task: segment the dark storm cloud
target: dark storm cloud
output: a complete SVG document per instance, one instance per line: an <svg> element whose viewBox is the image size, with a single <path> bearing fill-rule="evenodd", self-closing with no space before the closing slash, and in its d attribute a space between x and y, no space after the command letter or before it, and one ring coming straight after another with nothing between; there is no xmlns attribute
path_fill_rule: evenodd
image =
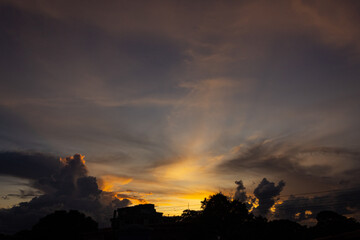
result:
<svg viewBox="0 0 360 240"><path fill-rule="evenodd" d="M285 186L285 182L281 180L276 187L275 182L271 182L264 178L262 180L254 190L254 197L248 196L246 193L242 180L235 182L237 186L235 193L234 198L241 201L245 203L249 209L253 209L253 213L257 215L261 215L265 217L268 215L270 208L274 206L275 202L279 199L279 195ZM257 205L259 205L255 208L252 208Z"/></svg>
<svg viewBox="0 0 360 240"><path fill-rule="evenodd" d="M347 188L341 189L334 191L329 191L328 193L316 194L310 197L306 196L291 196L281 204L276 207L275 217L289 219L295 221L300 221L305 220L311 218L315 218L317 214L321 211L328 210L334 211L340 214L345 215L354 216L358 218L360 210L360 187L355 187L353 188Z"/></svg>
<svg viewBox="0 0 360 240"><path fill-rule="evenodd" d="M269 182L265 177L254 190L254 194L259 201L259 207L256 208L256 213L262 215L262 216L266 216L270 209L274 204L277 199L275 197L279 196L285 185L285 181L280 181L277 186L273 182Z"/></svg>
<svg viewBox="0 0 360 240"><path fill-rule="evenodd" d="M274 144L267 142L265 140L257 143L250 143L249 146L242 147L241 151L238 156L223 163L219 166L220 170L229 172L246 169L253 169L269 171L277 171L275 172L284 171L298 171L298 168L300 168L296 162L292 162L291 159L295 157L297 153L297 149L286 149L286 152L277 155L278 151L282 149L283 145L282 143L278 143Z"/></svg>
<svg viewBox="0 0 360 240"><path fill-rule="evenodd" d="M316 153L333 154L338 155L349 156L356 159L360 160L360 152L350 149L338 147L311 147L313 148L309 148L303 151L305 153Z"/></svg>
<svg viewBox="0 0 360 240"><path fill-rule="evenodd" d="M37 192L33 192L34 198L27 202L23 202L18 205L8 209L0 209L0 231L5 232L12 232L22 229L31 227L39 218L57 209L76 209L85 212L93 217L102 224L108 224L108 219L111 215L113 210L117 208L129 205L131 202L127 199L120 200L114 197L115 193L100 191L95 177L89 176L83 157L79 154L55 161L56 157L44 155L39 153L14 153L8 152L2 154L1 165L2 163L1 174L9 175L17 177L21 177L30 179L30 186L41 191L42 195ZM29 192L20 192L19 196L9 194L5 197L29 197Z"/></svg>
<svg viewBox="0 0 360 240"><path fill-rule="evenodd" d="M235 193L234 198L242 202L246 202L247 198L246 192L245 188L246 189L243 184L242 180L238 180L240 181L235 181L236 186L237 185Z"/></svg>
<svg viewBox="0 0 360 240"><path fill-rule="evenodd" d="M351 188L345 187L339 189L326 191L285 196L280 195L285 186L285 181L280 181L276 187L275 182L271 182L264 178L259 184L254 191L254 194L256 198L246 195L245 188L241 180L235 182L237 185L234 198L239 200L243 199L248 206L249 210L256 201L260 205L253 209L253 213L276 219L287 219L308 224L307 220L314 219L319 212L329 210L334 211L340 214L358 218L360 215L360 187L356 186ZM275 205L275 212L269 212L270 208L273 207L277 200L281 201ZM281 200L285 198L287 200Z"/></svg>
<svg viewBox="0 0 360 240"><path fill-rule="evenodd" d="M234 172L247 169L264 174L272 173L283 174L289 176L294 175L299 177L324 178L330 178L334 177L354 180L358 178L356 174L351 175L346 174L348 171L359 172L360 168L360 152L353 149L337 147L309 147L309 144L301 143L293 144L293 140L289 139L281 139L279 140L264 140L256 142L252 142L247 145L245 143L238 151L237 156L224 162L218 166L218 171L223 172ZM326 159L335 159L331 161Z"/></svg>
<svg viewBox="0 0 360 240"><path fill-rule="evenodd" d="M30 179L34 180L38 180L44 178L48 178L57 171L60 166L60 163L57 157L40 153L28 152L0 152L0 175L9 175L17 177Z"/></svg>
<svg viewBox="0 0 360 240"><path fill-rule="evenodd" d="M42 195L42 193L41 191L27 190L20 189L18 194L13 193L2 196L3 199L8 199L12 197L15 197L23 199L37 197Z"/></svg>

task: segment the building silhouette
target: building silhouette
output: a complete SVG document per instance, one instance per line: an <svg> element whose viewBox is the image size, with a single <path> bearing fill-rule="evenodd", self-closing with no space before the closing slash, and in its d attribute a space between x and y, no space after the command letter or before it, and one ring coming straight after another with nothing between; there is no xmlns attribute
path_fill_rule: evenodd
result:
<svg viewBox="0 0 360 240"><path fill-rule="evenodd" d="M142 204L140 205L132 206L130 207L120 208L114 211L113 217L111 220L111 226L116 240L150 240L154 230L153 226L158 225L162 223L163 214L156 211L154 204Z"/></svg>
<svg viewBox="0 0 360 240"><path fill-rule="evenodd" d="M114 211L113 219L112 217L111 222L112 229L117 230L121 229L125 227L129 227L131 225L140 225L147 226L161 223L162 219L162 213L156 211L154 204L140 204L142 205L130 206L132 207L119 208Z"/></svg>

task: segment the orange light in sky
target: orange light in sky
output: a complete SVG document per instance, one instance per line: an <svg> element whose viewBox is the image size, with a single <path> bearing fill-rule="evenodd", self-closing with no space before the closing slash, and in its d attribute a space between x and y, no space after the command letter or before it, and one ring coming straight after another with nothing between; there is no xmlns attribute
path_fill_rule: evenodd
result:
<svg viewBox="0 0 360 240"><path fill-rule="evenodd" d="M274 204L270 209L271 212L274 213L275 213L276 209L277 204L278 205L280 205L284 202L281 200L277 200Z"/></svg>
<svg viewBox="0 0 360 240"><path fill-rule="evenodd" d="M101 190L111 192L115 192L119 190L120 188L120 186L125 185L129 183L134 179L131 178L123 177L112 175L105 175L100 178L99 177L98 183Z"/></svg>
<svg viewBox="0 0 360 240"><path fill-rule="evenodd" d="M75 157L77 158L79 157L83 165L85 165L85 155L77 154L76 154L73 156L63 158L59 157L61 158L59 160L62 164L67 165L69 161L74 159Z"/></svg>

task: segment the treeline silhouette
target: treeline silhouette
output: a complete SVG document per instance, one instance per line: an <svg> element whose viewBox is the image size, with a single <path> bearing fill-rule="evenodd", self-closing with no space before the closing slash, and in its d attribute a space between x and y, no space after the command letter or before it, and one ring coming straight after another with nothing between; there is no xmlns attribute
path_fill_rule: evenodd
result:
<svg viewBox="0 0 360 240"><path fill-rule="evenodd" d="M261 216L255 216L249 212L245 204L235 199L230 199L221 193L217 193L202 202L202 211L185 210L181 217L180 222L183 223L188 235L183 239L314 239L347 232L355 231L360 229L360 225L354 218L347 218L332 211L322 211L316 216L317 224L312 227L303 226L295 222L288 220L277 220L269 221L265 218Z"/></svg>
<svg viewBox="0 0 360 240"><path fill-rule="evenodd" d="M127 234L125 238L121 238L119 234L115 234L116 229L98 230L98 225L94 220L75 210L69 211L57 211L44 217L30 230L25 230L11 236L0 235L0 239L27 240L39 239L37 240L53 239L57 240L94 239L110 240L117 239L138 240L142 239L165 240L175 240L179 239L190 240L200 240L205 239L209 240L268 239L314 239L337 235L348 232L359 231L355 232L358 236L351 239L359 239L360 234L360 225L355 219L346 217L331 211L322 211L316 215L317 224L312 227L303 226L295 222L288 220L276 220L270 221L261 216L255 216L249 212L246 205L240 201L235 199L231 199L221 193L217 193L204 199L201 203L202 207L202 211L196 211L188 209L183 211L183 215L176 217L163 217L160 223L146 225L147 233L140 238L136 235ZM143 227L135 226L131 226L126 229L134 229L134 232Z"/></svg>
<svg viewBox="0 0 360 240"><path fill-rule="evenodd" d="M74 210L66 211L62 210L60 211L56 211L40 219L39 222L32 227L32 230L24 230L17 233L12 236L8 236L2 235L0 239L36 240L74 240L83 239L82 234L89 232L94 232L98 231L98 223L91 218L86 216L78 211Z"/></svg>

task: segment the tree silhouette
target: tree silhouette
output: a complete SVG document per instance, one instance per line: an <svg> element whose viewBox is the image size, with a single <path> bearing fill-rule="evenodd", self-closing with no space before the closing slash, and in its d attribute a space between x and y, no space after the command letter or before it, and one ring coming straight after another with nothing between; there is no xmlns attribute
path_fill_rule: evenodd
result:
<svg viewBox="0 0 360 240"><path fill-rule="evenodd" d="M307 230L305 226L301 226L301 225L295 222L288 220L283 220L276 220L269 222L266 226L265 230L266 236L270 239L281 239L286 240L291 239L295 240L299 239L308 239L307 233L306 230Z"/></svg>
<svg viewBox="0 0 360 240"><path fill-rule="evenodd" d="M198 211L187 209L185 210L184 210L182 214L180 219L181 219L182 222L193 222L198 220L202 213L201 211Z"/></svg>
<svg viewBox="0 0 360 240"><path fill-rule="evenodd" d="M221 193L217 193L209 197L208 199L206 198L201 202L203 211L202 218L208 230L220 238L228 238L232 235L237 235L242 231L239 231L244 223L252 220L253 216L249 214L246 205L238 200L230 198Z"/></svg>
<svg viewBox="0 0 360 240"><path fill-rule="evenodd" d="M210 240L265 239L292 239L296 240L305 239L315 239L331 235L335 235L360 229L360 225L355 219L346 217L331 211L325 211L318 213L316 218L318 222L316 226L308 228L290 220L277 220L269 221L265 218L261 216L256 217L249 212L245 204L238 200L230 198L221 193L217 193L206 198L201 202L202 206L202 211L186 210L185 209L181 217L173 218L151 226L152 231L149 236L145 235L140 237L151 237L155 240L176 239L199 240L205 239ZM107 235L106 232L97 231L97 223L89 217L86 217L83 213L74 210L70 211L57 211L44 217L35 225L31 231L26 230L18 233L12 236L0 235L0 239L9 240L43 240L48 239L59 240L67 239L65 240L98 239L109 239L113 239L114 235L114 231ZM135 232L131 226L122 232L124 239L139 239L138 227Z"/></svg>
<svg viewBox="0 0 360 240"><path fill-rule="evenodd" d="M352 218L348 218L337 213L332 211L322 211L317 214L316 218L318 222L317 225L311 230L313 231L315 236L321 236L334 235L345 232L353 231L357 229L360 229L360 225L356 220Z"/></svg>
<svg viewBox="0 0 360 240"><path fill-rule="evenodd" d="M203 212L204 217L211 218L215 218L222 221L232 221L243 222L252 218L252 215L249 215L246 205L238 200L234 199L232 200L228 197L221 193L217 193L209 197L208 199L206 198L201 202L202 206Z"/></svg>
<svg viewBox="0 0 360 240"><path fill-rule="evenodd" d="M37 224L33 226L32 232L35 239L60 239L74 240L80 238L81 233L96 231L98 228L98 224L91 217L87 217L82 213L75 210L70 210L69 212L63 211L55 211L54 213L50 214L39 220Z"/></svg>

